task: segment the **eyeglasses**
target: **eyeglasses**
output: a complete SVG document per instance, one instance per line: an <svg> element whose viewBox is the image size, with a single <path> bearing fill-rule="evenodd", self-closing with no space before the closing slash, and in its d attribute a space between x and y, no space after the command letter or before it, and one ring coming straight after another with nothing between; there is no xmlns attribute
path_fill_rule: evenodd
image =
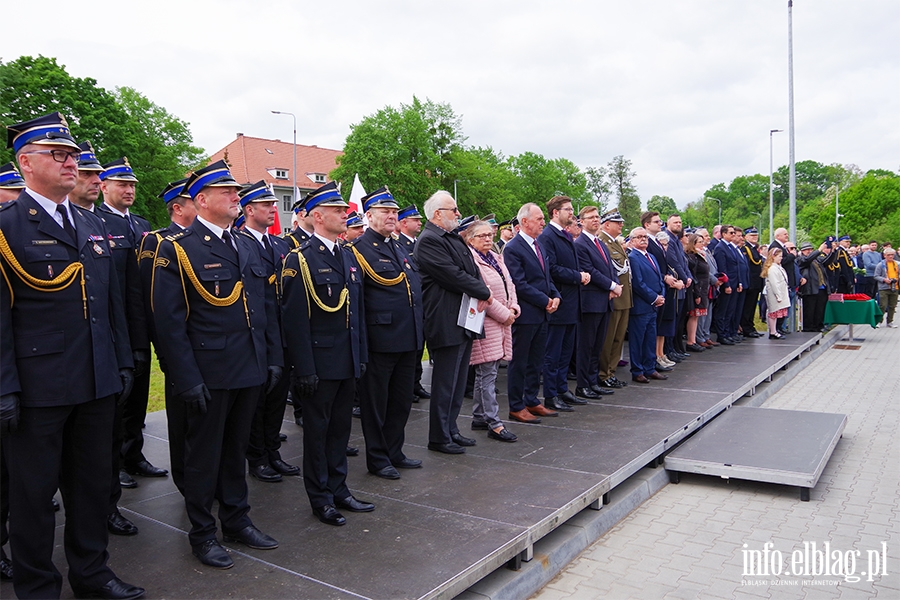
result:
<svg viewBox="0 0 900 600"><path fill-rule="evenodd" d="M482 234L474 235L471 237L478 239L489 239L493 237L493 233L484 233Z"/></svg>
<svg viewBox="0 0 900 600"><path fill-rule="evenodd" d="M629 237L633 240L642 239L648 239L648 236L646 235L634 235Z"/></svg>
<svg viewBox="0 0 900 600"><path fill-rule="evenodd" d="M30 151L22 154L48 154L52 156L53 160L59 163L65 163L68 158L71 158L77 164L81 154L80 152L71 152L63 150L55 149L51 150Z"/></svg>
<svg viewBox="0 0 900 600"><path fill-rule="evenodd" d="M459 212L458 207L450 207L448 208L438 208L434 210L436 211L440 211L444 210L451 211L457 214L459 214Z"/></svg>

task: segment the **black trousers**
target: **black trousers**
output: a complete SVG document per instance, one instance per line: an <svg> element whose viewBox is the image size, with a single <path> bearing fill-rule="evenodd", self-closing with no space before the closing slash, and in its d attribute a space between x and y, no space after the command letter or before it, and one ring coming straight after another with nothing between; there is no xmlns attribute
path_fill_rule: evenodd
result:
<svg viewBox="0 0 900 600"><path fill-rule="evenodd" d="M57 489L61 490L66 513L64 543L69 568L68 579L73 588L100 588L115 576L108 566L108 536L106 523L111 463L109 459L115 410L114 396L109 396L80 404L54 407L21 407L17 431L5 436L10 498L10 533L15 593L18 598L59 598L63 579L52 560L55 530L55 516L51 501Z"/></svg>
<svg viewBox="0 0 900 600"><path fill-rule="evenodd" d="M109 494L107 512L110 514L116 511L118 502L122 494L119 477L119 472L122 466L121 459L121 452L124 436L124 430L122 422L122 407L116 403L109 458L110 466Z"/></svg>
<svg viewBox="0 0 900 600"><path fill-rule="evenodd" d="M166 377L165 388L165 400L170 459L170 471L173 483L184 497L184 468L185 438L187 426L187 418L186 407L183 401L173 398L171 394L168 380Z"/></svg>
<svg viewBox="0 0 900 600"><path fill-rule="evenodd" d="M192 526L188 539L193 547L216 538L216 522L211 512L213 500L219 501L218 515L224 532L236 532L251 524L249 517L248 489L246 481L245 458L253 416L258 402L261 385L233 390L211 389L206 414L189 414L186 419L184 455L184 490L186 510Z"/></svg>
<svg viewBox="0 0 900 600"><path fill-rule="evenodd" d="M747 333L755 330L755 323L754 319L758 304L761 290L755 289L748 289L744 294L744 298L740 326L742 333Z"/></svg>
<svg viewBox="0 0 900 600"><path fill-rule="evenodd" d="M734 312L734 299L738 295L733 288L731 295L722 291L716 301L713 317L716 327L717 333L719 337L726 337L734 335L736 332L731 329Z"/></svg>
<svg viewBox="0 0 900 600"><path fill-rule="evenodd" d="M268 464L272 461L281 459L280 450L281 442L279 437L284 417L287 396L290 386L290 377L282 377L270 393L266 393L264 387L260 392L260 397L253 419L247 452L247 460L250 467L255 467Z"/></svg>
<svg viewBox="0 0 900 600"><path fill-rule="evenodd" d="M457 419L462 406L472 345L473 341L469 340L462 344L430 349L430 355L434 360L430 406L429 435L429 443L446 444L452 441L451 436L459 433Z"/></svg>
<svg viewBox="0 0 900 600"><path fill-rule="evenodd" d="M356 387L355 378L339 380L319 380L315 393L311 396L299 397L302 408L304 421L303 436L303 478L306 491L313 509L334 504L334 499L343 499L351 495L346 483L347 469L346 450L351 431L352 410Z"/></svg>
<svg viewBox="0 0 900 600"><path fill-rule="evenodd" d="M149 396L150 376L150 369L148 368L146 373L135 377L134 386L122 409L122 444L121 449L122 465L128 468L136 466L139 462L146 460L142 452L144 442L143 433L143 426L145 421Z"/></svg>
<svg viewBox="0 0 900 600"><path fill-rule="evenodd" d="M418 351L394 353L369 352L367 369L358 386L361 412L361 423L366 445L366 460L368 471L373 472L399 462L406 458L402 450L405 439L405 428L410 414L412 402L411 387L414 381L415 367Z"/></svg>
<svg viewBox="0 0 900 600"><path fill-rule="evenodd" d="M579 334L577 338L577 387L582 388L588 388L598 384L599 360L600 354L605 342L610 313L605 312L601 313L583 313Z"/></svg>
<svg viewBox="0 0 900 600"><path fill-rule="evenodd" d="M529 406L536 406L540 403L537 396L539 389L541 371L544 359L548 326L546 322L538 324L518 324L514 322L512 326L512 356L507 367L507 377L509 408L510 412L517 412Z"/></svg>
<svg viewBox="0 0 900 600"><path fill-rule="evenodd" d="M824 318L828 297L828 292L824 289L820 289L817 294L807 295L802 296L803 312L803 331L818 331L824 327Z"/></svg>

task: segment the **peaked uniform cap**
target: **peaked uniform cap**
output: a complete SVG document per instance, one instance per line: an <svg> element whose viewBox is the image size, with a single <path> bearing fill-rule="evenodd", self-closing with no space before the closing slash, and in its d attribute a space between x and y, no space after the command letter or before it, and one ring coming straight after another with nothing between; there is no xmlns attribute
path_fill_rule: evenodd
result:
<svg viewBox="0 0 900 600"><path fill-rule="evenodd" d="M241 187L234 179L227 165L224 160L220 160L194 172L188 177L188 181L185 186L187 192L191 198L195 198L201 191L204 187L232 187L240 189Z"/></svg>
<svg viewBox="0 0 900 600"><path fill-rule="evenodd" d="M128 161L127 156L120 159L103 165L104 170L100 175L100 179L104 181L110 180L113 181L138 182L138 181Z"/></svg>
<svg viewBox="0 0 900 600"><path fill-rule="evenodd" d="M158 196L159 198L163 199L166 204L180 196L181 197L190 198L185 189L185 185L189 179L185 178L180 180L169 183L165 188Z"/></svg>
<svg viewBox="0 0 900 600"><path fill-rule="evenodd" d="M25 183L14 163L8 162L0 167L0 188L5 189L22 189L25 187Z"/></svg>
<svg viewBox="0 0 900 600"><path fill-rule="evenodd" d="M416 205L412 205L401 209L398 213L398 220L402 220L407 218L422 219L422 217L415 206Z"/></svg>
<svg viewBox="0 0 900 600"><path fill-rule="evenodd" d="M349 206L344 200L337 188L336 182L332 181L322 186L309 194L306 198L306 209L307 213L319 206L332 206L348 208Z"/></svg>
<svg viewBox="0 0 900 600"><path fill-rule="evenodd" d="M65 117L60 112L55 112L18 124L7 126L7 148L13 148L15 154L27 144L54 145L66 146L76 150L81 150L71 134Z"/></svg>
<svg viewBox="0 0 900 600"><path fill-rule="evenodd" d="M81 151L81 154L78 160L78 171L90 171L101 172L105 170L96 157L95 152L90 141L85 141L77 145Z"/></svg>
<svg viewBox="0 0 900 600"><path fill-rule="evenodd" d="M260 180L254 184L246 187L239 192L241 206L243 207L252 202L268 202L277 201L277 198L264 180Z"/></svg>
<svg viewBox="0 0 900 600"><path fill-rule="evenodd" d="M348 216L346 223L347 228L354 227L361 227L364 225L361 217L356 211L352 211Z"/></svg>
<svg viewBox="0 0 900 600"><path fill-rule="evenodd" d="M368 211L371 207L382 207L395 208L399 209L399 206L386 185L371 193L361 199L364 211Z"/></svg>

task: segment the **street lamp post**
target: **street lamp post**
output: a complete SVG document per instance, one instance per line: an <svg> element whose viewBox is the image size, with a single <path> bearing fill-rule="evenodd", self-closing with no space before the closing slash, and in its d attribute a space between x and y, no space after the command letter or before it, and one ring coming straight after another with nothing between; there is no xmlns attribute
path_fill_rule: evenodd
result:
<svg viewBox="0 0 900 600"><path fill-rule="evenodd" d="M839 237L839 219L843 216L839 212L839 198L840 186L839 183L836 187L835 213L835 238L838 239Z"/></svg>
<svg viewBox="0 0 900 600"><path fill-rule="evenodd" d="M784 130L770 130L770 167L769 190L769 230L770 228L769 244L771 245L774 240L774 221L773 178L773 134L777 132L781 132Z"/></svg>
<svg viewBox="0 0 900 600"><path fill-rule="evenodd" d="M299 190L297 184L297 142L296 138L297 134L296 117L293 113L280 111L272 110L272 114L290 115L293 120L293 169L292 173L293 185L293 191L292 204L299 200Z"/></svg>
<svg viewBox="0 0 900 600"><path fill-rule="evenodd" d="M793 80L792 28L792 8L793 0L788 0L788 67L789 89L789 216L790 240L796 243L796 180L795 157L794 99Z"/></svg>

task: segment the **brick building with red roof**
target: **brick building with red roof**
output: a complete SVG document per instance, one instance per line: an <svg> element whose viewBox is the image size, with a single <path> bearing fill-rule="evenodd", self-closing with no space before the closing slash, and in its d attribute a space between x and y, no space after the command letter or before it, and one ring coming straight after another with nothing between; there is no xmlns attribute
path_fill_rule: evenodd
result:
<svg viewBox="0 0 900 600"><path fill-rule="evenodd" d="M251 137L238 132L236 139L210 157L210 162L225 160L233 176L238 183L249 184L264 180L273 187L275 195L279 200L279 215L282 231L290 231L291 217L291 209L294 201L293 178L294 144L287 142ZM330 181L328 173L336 167L336 157L342 154L342 151L297 144L297 184L300 199L304 198L311 191Z"/></svg>

